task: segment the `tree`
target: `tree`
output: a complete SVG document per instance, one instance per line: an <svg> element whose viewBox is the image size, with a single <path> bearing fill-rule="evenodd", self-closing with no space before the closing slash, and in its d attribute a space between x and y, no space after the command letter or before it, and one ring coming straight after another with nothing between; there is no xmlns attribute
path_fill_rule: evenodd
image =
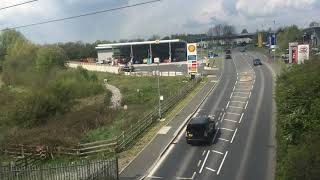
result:
<svg viewBox="0 0 320 180"><path fill-rule="evenodd" d="M160 36L158 35L152 35L152 37L147 40L151 41L158 40L160 39Z"/></svg>
<svg viewBox="0 0 320 180"><path fill-rule="evenodd" d="M38 50L36 60L36 67L39 71L44 72L42 71L47 71L54 67L64 67L67 58L64 51L60 47L56 46L43 46Z"/></svg>
<svg viewBox="0 0 320 180"><path fill-rule="evenodd" d="M216 24L218 25L213 26L215 27L209 28L207 35L210 36L215 36L220 37L223 33L222 28L223 30L223 25L221 24Z"/></svg>
<svg viewBox="0 0 320 180"><path fill-rule="evenodd" d="M241 34L247 34L248 33L247 29L243 29L241 32Z"/></svg>
<svg viewBox="0 0 320 180"><path fill-rule="evenodd" d="M292 42L301 41L302 37L302 31L295 25L294 25L287 27L283 28L283 30L278 32L277 38L278 42L278 46L279 46L281 50L286 50L288 47L289 42Z"/></svg>
<svg viewBox="0 0 320 180"><path fill-rule="evenodd" d="M235 34L235 27L231 25L224 25L222 29L223 35L225 36L229 36Z"/></svg>

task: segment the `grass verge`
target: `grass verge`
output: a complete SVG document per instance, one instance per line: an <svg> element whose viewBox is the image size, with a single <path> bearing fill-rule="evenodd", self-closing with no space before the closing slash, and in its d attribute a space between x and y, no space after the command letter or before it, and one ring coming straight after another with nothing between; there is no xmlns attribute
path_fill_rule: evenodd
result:
<svg viewBox="0 0 320 180"><path fill-rule="evenodd" d="M164 126L168 124L192 99L203 87L206 83L208 78L204 78L202 82L197 85L194 89L169 112L168 112L166 116L164 117L165 121L154 123L150 129L146 131L143 135L141 135L139 139L137 139L136 143L131 146L131 147L119 154L119 166L120 170L121 170L127 166L139 153L156 135L159 130Z"/></svg>

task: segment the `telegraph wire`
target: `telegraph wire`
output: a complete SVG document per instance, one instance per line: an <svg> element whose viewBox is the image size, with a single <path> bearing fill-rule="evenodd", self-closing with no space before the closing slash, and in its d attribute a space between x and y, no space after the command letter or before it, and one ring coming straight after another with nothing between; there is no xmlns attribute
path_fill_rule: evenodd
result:
<svg viewBox="0 0 320 180"><path fill-rule="evenodd" d="M74 19L87 16L90 16L103 13L114 11L131 8L134 7L140 6L148 4L157 3L155 2L159 2L162 0L151 0L153 1L148 1L140 3L138 3L130 5L123 6L114 8L97 11L92 12L68 17L56 19L45 21L35 23L24 25L18 26L2 29L0 31L4 31L14 29L19 29L34 26L46 24L63 21L67 20Z"/></svg>
<svg viewBox="0 0 320 180"><path fill-rule="evenodd" d="M23 5L31 3L38 1L39 0L30 0L32 1L28 1L17 4L12 5L4 7L1 8L0 6L0 12L2 10L11 8Z"/></svg>

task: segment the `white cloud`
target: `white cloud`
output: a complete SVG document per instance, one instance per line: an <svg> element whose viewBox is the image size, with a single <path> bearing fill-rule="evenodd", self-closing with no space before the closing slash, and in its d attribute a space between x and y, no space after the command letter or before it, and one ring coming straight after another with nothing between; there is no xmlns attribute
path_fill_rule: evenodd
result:
<svg viewBox="0 0 320 180"><path fill-rule="evenodd" d="M236 3L236 9L242 13L249 16L265 16L270 15L274 13L284 12L288 10L303 10L312 8L315 4L317 0L270 0L266 1L256 0L237 0Z"/></svg>

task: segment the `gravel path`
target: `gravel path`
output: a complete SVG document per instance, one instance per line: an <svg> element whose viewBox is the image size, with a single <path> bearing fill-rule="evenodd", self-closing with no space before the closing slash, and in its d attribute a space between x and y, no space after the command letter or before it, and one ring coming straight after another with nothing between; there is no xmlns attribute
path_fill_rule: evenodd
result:
<svg viewBox="0 0 320 180"><path fill-rule="evenodd" d="M111 91L112 95L111 100L111 104L112 102L111 108L114 108L115 109L121 106L121 102L122 96L120 90L116 87L112 85L108 84L106 84L106 88Z"/></svg>

